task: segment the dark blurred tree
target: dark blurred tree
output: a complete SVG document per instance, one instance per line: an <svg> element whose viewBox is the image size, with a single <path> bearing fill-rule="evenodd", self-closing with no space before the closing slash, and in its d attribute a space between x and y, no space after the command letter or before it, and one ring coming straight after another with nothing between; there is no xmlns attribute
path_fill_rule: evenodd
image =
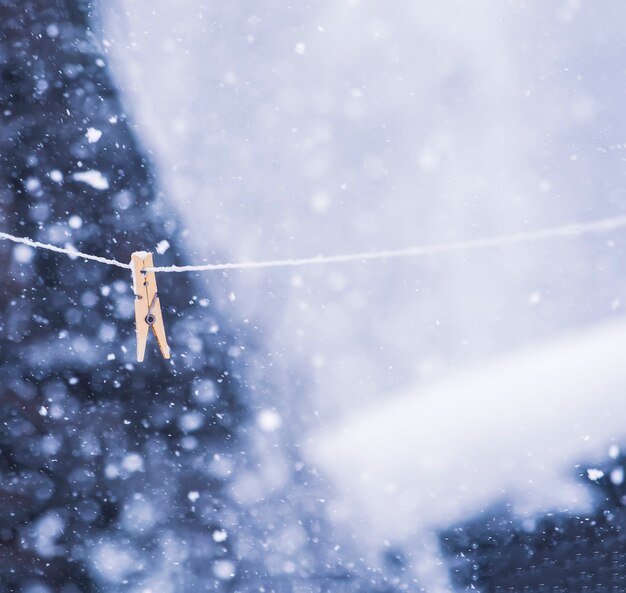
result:
<svg viewBox="0 0 626 593"><path fill-rule="evenodd" d="M441 534L441 547L449 562L453 584L460 590L477 590L487 593L509 592L514 593L565 593L595 591L624 591L626 580L626 485L624 479L626 468L626 457L617 454L591 476L584 470L578 477L593 490L594 507L588 514L576 515L566 511L541 514L523 521L512 513L510 505L503 504L486 510L477 516Z"/></svg>
<svg viewBox="0 0 626 593"><path fill-rule="evenodd" d="M239 343L236 331L228 335L213 306L201 307L188 277L158 278L165 305L166 326L174 354L171 362L163 361L151 340L146 364L134 364L133 296L127 271L2 242L0 317L0 591L26 591L45 584L53 591L95 591L99 582L120 591L153 581L165 588L175 565L180 572L173 590L210 591L229 581L228 568L236 564L230 538L219 536L233 522L223 493L231 473L219 456L232 450L236 427L246 420L239 396L241 380L233 357ZM184 261L177 220L158 200L149 164L135 142L97 42L89 28L89 3L81 0L0 0L0 204L3 230L59 245L72 244L86 251L128 261L132 250L151 249L165 237L172 246L159 262Z"/></svg>

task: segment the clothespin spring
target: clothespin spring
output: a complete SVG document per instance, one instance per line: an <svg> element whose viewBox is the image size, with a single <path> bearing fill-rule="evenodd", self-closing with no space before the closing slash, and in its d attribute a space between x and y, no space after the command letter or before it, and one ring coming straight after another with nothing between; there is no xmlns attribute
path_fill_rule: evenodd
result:
<svg viewBox="0 0 626 593"><path fill-rule="evenodd" d="M153 296L151 304L149 306L148 310L148 314L145 319L147 324L148 323L151 327L156 321L156 317L153 313L152 311L158 296L158 292L155 292Z"/></svg>

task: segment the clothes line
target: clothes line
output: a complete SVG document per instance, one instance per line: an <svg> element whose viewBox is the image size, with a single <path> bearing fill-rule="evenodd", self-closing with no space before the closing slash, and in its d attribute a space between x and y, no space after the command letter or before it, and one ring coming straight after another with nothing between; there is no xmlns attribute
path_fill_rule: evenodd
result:
<svg viewBox="0 0 626 593"><path fill-rule="evenodd" d="M4 232L0 232L0 239L5 239L17 243L26 245L36 249L40 249L47 250L67 255L74 258L81 258L126 269L131 269L130 263L124 263L116 260L94 255L84 253L73 249L63 248L50 244L44 243L27 238L15 236Z"/></svg>
<svg viewBox="0 0 626 593"><path fill-rule="evenodd" d="M626 215L583 223L577 223L559 227L542 229L508 235L474 239L444 243L439 243L389 250L374 251L328 256L315 256L299 259L271 260L252 262L241 262L177 266L153 267L146 270L157 272L189 272L254 269L328 264L370 261L374 260L428 256L440 253L504 246L511 244L556 238L575 237L588 234L605 232L626 227Z"/></svg>
<svg viewBox="0 0 626 593"><path fill-rule="evenodd" d="M373 251L325 256L321 255L297 259L269 260L245 262L213 263L195 265L147 267L142 271L160 273L240 270L332 264L427 256L442 253L498 247L527 242L560 238L576 238L584 235L608 232L626 227L626 214L598 220L505 235L449 242L413 246L397 249ZM27 238L14 236L0 231L0 238L27 245L37 249L43 249L67 255L74 258L81 258L126 269L131 269L131 264L66 248L39 242Z"/></svg>

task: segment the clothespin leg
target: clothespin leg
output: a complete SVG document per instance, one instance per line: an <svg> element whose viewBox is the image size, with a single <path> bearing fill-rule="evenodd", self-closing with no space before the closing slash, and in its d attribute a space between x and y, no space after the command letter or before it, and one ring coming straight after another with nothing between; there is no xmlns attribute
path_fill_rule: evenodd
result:
<svg viewBox="0 0 626 593"><path fill-rule="evenodd" d="M136 318L136 323L137 345L137 358L138 362L143 362L145 355L148 334L149 332L149 325L145 322L145 318Z"/></svg>
<svg viewBox="0 0 626 593"><path fill-rule="evenodd" d="M162 355L166 359L170 359L170 352L165 333L159 297L157 296L153 307L152 308L152 314L155 318L154 322L151 326L155 337Z"/></svg>

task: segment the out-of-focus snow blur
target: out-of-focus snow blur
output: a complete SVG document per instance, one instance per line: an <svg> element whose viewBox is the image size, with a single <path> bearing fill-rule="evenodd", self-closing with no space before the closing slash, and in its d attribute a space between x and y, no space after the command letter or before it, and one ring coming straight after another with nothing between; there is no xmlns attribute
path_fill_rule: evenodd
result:
<svg viewBox="0 0 626 593"><path fill-rule="evenodd" d="M622 320L590 329L477 366L422 388L398 393L387 403L367 410L313 438L307 446L309 458L330 475L350 504L336 503L335 513L355 527L362 524L364 516L371 537L373 527L378 539L406 540L416 533L446 528L457 524L495 504L511 502L515 515L532 517L549 512L588 513L592 495L581 477L596 480L603 474L594 464L616 455L624 435L624 404L626 323Z"/></svg>
<svg viewBox="0 0 626 593"><path fill-rule="evenodd" d="M620 83L626 51L622 26L626 8L615 0L600 9L581 0L542 3L506 2L321 0L313 3L129 0L101 4L105 43L140 137L152 152L164 191L174 198L187 225L195 261L253 260L341 253L495 235L602 217L626 211L624 172L626 86ZM392 529L394 509L398 538L413 527L444 524L507 493L515 494L520 510L556 506L580 507L588 501L569 479L574 462L599 453L626 433L619 413L623 324L572 334L573 330L620 315L624 298L623 239L618 235L556 241L421 259L205 276L232 316L257 324L268 353L267 367L284 369L274 403L286 422L316 433L312 455L377 528ZM524 480L542 480L506 486L513 467ZM564 334L556 344L533 346ZM467 376L456 370L476 364ZM331 432L345 421L347 432ZM294 389L293 376L307 385ZM349 421L364 405L370 410Z"/></svg>
<svg viewBox="0 0 626 593"><path fill-rule="evenodd" d="M623 210L624 103L626 88L618 83L624 52L621 23L625 10L619 2L608 2L601 12L578 0L543 3L447 0L434 2L328 0L312 3L221 3L192 0L181 5L165 0L102 3L102 20L108 53L140 136L152 151L164 190L178 202L197 261L257 259L339 253L498 234L599 217ZM577 325L609 317L620 309L624 284L620 276L621 242L595 237L575 242L559 241L420 260L273 271L250 271L204 277L225 300L234 291L233 315L261 325L275 363L306 371L314 387L311 396L323 419L347 413L355 406L387 399L387 394L465 363L476 361ZM292 398L286 377L284 406Z"/></svg>

